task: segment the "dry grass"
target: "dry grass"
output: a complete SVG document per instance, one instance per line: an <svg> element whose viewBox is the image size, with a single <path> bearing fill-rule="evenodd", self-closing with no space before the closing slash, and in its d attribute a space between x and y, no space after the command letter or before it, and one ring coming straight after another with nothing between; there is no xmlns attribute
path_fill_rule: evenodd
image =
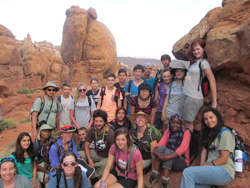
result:
<svg viewBox="0 0 250 188"><path fill-rule="evenodd" d="M0 158L9 157L11 153L15 150L15 142L11 141L13 142L7 146L5 146L3 150L2 150L0 154Z"/></svg>

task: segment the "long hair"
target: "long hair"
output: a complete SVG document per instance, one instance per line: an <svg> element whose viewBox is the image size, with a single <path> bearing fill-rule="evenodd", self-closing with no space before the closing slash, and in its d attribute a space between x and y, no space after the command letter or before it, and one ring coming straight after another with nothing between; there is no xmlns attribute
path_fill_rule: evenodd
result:
<svg viewBox="0 0 250 188"><path fill-rule="evenodd" d="M188 52L187 50L187 55L190 61L190 65L194 63L196 60L196 58L193 54L193 50L196 45L200 45L204 50L205 48L206 44L205 40L200 39L196 39L198 40L193 41L190 46ZM203 55L205 59L207 59L207 55L205 51L204 52L204 54Z"/></svg>
<svg viewBox="0 0 250 188"><path fill-rule="evenodd" d="M123 120L123 121L125 124L126 129L128 129L128 122L127 113L124 107L121 106L117 108L115 114L116 117L115 120L114 124L115 128L116 128L118 124L118 120L117 116L119 111L122 110L125 112L125 116Z"/></svg>
<svg viewBox="0 0 250 188"><path fill-rule="evenodd" d="M25 151L23 149L20 143L21 141L24 137L25 136L29 137L30 141L30 144L27 150L26 150L28 153L28 155L32 162L35 160L35 152L31 138L30 134L26 132L23 132L19 134L16 141L16 158L17 162L21 162L23 165L25 160L24 153Z"/></svg>
<svg viewBox="0 0 250 188"><path fill-rule="evenodd" d="M125 135L125 136L127 140L127 148L129 152L132 146L132 143L129 132L126 128L122 127L122 128L117 129L114 134L114 139L115 147L118 148L117 143L116 145L116 140L117 136L122 135L122 134Z"/></svg>
<svg viewBox="0 0 250 188"><path fill-rule="evenodd" d="M179 68L175 69L174 69L171 71L173 75L171 83L172 81L173 83L176 79L176 75L175 77L176 70ZM184 85L185 77L187 73L187 69L182 69L180 70L184 70L184 75L182 79L182 87Z"/></svg>
<svg viewBox="0 0 250 188"><path fill-rule="evenodd" d="M209 149L209 145L213 142L218 135L224 125L224 122L220 113L217 109L210 107L206 109L205 109L202 114L202 131L201 142L200 140L201 145L205 147L207 149ZM204 114L208 112L212 112L217 118L217 124L214 128L210 128L205 124L204 115Z"/></svg>
<svg viewBox="0 0 250 188"><path fill-rule="evenodd" d="M79 83L75 89L74 94L74 105L76 105L78 101L79 95L79 94L78 90L80 86L84 86L85 88L86 89L87 89L87 85L86 84L82 82L83 83Z"/></svg>
<svg viewBox="0 0 250 188"><path fill-rule="evenodd" d="M83 179L82 172L81 173L81 169L78 165L75 169L74 176L73 174L74 182L74 188L79 188ZM77 157L75 153L71 151L66 151L63 155L61 159L60 163L63 164L63 161L65 157L69 156L73 156L75 158L75 162L79 161L78 160ZM60 168L62 171L61 165Z"/></svg>

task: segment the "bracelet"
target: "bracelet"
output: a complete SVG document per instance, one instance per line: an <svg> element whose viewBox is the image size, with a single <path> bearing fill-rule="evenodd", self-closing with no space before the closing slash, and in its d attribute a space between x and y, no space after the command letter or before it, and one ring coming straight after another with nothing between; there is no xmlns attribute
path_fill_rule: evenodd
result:
<svg viewBox="0 0 250 188"><path fill-rule="evenodd" d="M102 180L100 183L100 187L106 188L106 186L101 184L105 183L105 180Z"/></svg>
<svg viewBox="0 0 250 188"><path fill-rule="evenodd" d="M216 166L212 160L211 163L214 165L212 166Z"/></svg>
<svg viewBox="0 0 250 188"><path fill-rule="evenodd" d="M88 160L93 157L87 157L87 161Z"/></svg>
<svg viewBox="0 0 250 188"><path fill-rule="evenodd" d="M105 183L105 180L102 180L100 183L100 184Z"/></svg>

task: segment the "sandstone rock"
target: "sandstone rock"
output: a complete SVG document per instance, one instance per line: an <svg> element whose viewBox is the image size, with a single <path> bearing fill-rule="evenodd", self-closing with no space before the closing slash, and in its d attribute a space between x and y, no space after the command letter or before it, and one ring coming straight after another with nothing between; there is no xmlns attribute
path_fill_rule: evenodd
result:
<svg viewBox="0 0 250 188"><path fill-rule="evenodd" d="M0 97L8 97L9 95L9 87L7 86L8 85L0 81Z"/></svg>

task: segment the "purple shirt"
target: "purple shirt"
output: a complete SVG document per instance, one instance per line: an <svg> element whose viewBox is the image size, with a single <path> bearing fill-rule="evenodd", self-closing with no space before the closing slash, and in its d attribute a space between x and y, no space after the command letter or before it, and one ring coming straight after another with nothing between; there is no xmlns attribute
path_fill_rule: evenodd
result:
<svg viewBox="0 0 250 188"><path fill-rule="evenodd" d="M162 112L162 110L164 103L167 93L167 89L164 88L164 82L161 82L159 85L159 87L156 87L157 92L158 90L159 96L157 110L157 112ZM160 88L160 93L159 91Z"/></svg>

